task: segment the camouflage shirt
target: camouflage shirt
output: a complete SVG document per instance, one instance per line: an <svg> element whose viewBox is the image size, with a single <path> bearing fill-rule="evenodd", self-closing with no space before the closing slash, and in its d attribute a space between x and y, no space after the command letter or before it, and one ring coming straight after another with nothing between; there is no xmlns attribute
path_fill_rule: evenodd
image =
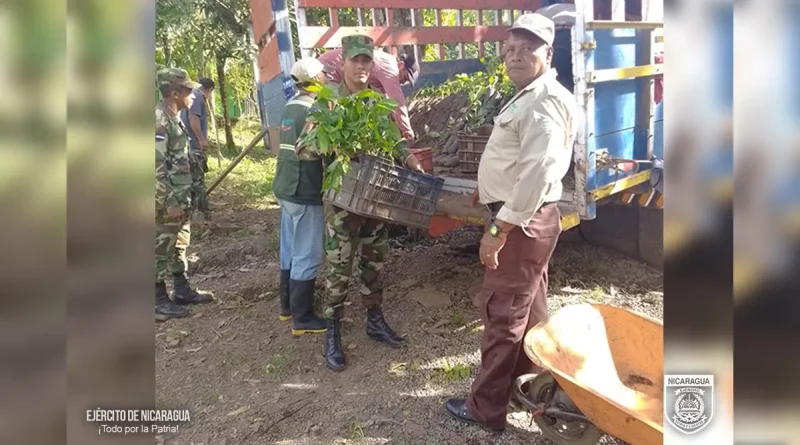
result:
<svg viewBox="0 0 800 445"><path fill-rule="evenodd" d="M169 110L160 105L155 110L156 124L155 128L156 136L156 209L177 208L189 209L190 205L190 191L192 184L192 179L189 156L189 138L187 130L177 115L173 116Z"/></svg>

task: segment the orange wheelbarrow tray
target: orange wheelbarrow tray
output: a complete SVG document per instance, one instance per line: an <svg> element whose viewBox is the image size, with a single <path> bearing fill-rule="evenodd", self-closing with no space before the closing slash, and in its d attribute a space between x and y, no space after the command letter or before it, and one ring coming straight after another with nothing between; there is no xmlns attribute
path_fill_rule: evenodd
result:
<svg viewBox="0 0 800 445"><path fill-rule="evenodd" d="M618 438L632 445L663 445L663 324L655 319L612 306L582 304L564 307L551 316L546 322L538 324L527 333L524 340L524 349L528 358L548 372L522 376L514 383L515 396L533 413L533 419L547 438L559 445L594 445L604 433Z"/></svg>

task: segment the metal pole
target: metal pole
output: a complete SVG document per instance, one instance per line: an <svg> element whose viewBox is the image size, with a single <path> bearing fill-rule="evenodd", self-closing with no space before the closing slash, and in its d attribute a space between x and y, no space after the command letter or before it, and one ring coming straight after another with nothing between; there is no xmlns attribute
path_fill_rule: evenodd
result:
<svg viewBox="0 0 800 445"><path fill-rule="evenodd" d="M260 132L253 139L242 151L220 175L207 189L206 195L209 195L216 187L238 164L258 143L259 141L263 139L267 132L267 127L262 127Z"/></svg>

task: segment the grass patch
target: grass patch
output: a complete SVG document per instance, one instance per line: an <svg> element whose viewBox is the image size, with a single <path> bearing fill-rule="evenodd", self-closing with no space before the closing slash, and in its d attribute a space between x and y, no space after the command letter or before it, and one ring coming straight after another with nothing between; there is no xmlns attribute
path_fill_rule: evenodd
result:
<svg viewBox="0 0 800 445"><path fill-rule="evenodd" d="M280 229L276 227L269 233L267 241L269 251L274 252L278 252L280 245Z"/></svg>
<svg viewBox="0 0 800 445"><path fill-rule="evenodd" d="M606 294L604 290L600 287L599 286L595 286L590 292L590 298L595 301L598 302L602 302L605 298Z"/></svg>
<svg viewBox="0 0 800 445"><path fill-rule="evenodd" d="M456 310L453 314L451 319L450 324L455 327L460 327L465 325L466 323L465 316L462 311Z"/></svg>
<svg viewBox="0 0 800 445"><path fill-rule="evenodd" d="M355 441L362 441L365 437L364 432L361 423L358 419L354 419L350 424L348 428L349 439Z"/></svg>
<svg viewBox="0 0 800 445"><path fill-rule="evenodd" d="M276 201L272 193L272 184L275 174L277 159L268 153L263 142L259 142L257 146L253 148L225 178L211 195L212 201L217 191L222 191L233 200L234 207L245 208L262 208L269 205L275 205ZM225 146L224 137L224 132L220 129L221 140L214 141L213 136L208 152L208 164L209 170L206 174L206 186L211 185L258 133L261 127L258 121L248 120L238 121L234 129L235 148L231 149Z"/></svg>
<svg viewBox="0 0 800 445"><path fill-rule="evenodd" d="M218 186L219 191L231 198L234 207L243 208L263 208L277 203L272 192L272 185L275 174L277 162L276 158L257 155L248 155L232 170ZM231 163L232 158L221 159L212 154L208 159L209 171L206 176L206 184L211 185ZM213 200L215 193L212 192L210 199Z"/></svg>
<svg viewBox="0 0 800 445"><path fill-rule="evenodd" d="M444 361L443 365L436 369L435 374L438 377L448 382L456 382L468 379L471 375L472 368L471 365L461 363L453 364L447 361Z"/></svg>
<svg viewBox="0 0 800 445"><path fill-rule="evenodd" d="M229 367L234 367L232 368L240 367L244 365L249 362L247 355L238 353L229 352L223 360L223 364Z"/></svg>
<svg viewBox="0 0 800 445"><path fill-rule="evenodd" d="M268 362L261 367L261 375L264 377L273 377L280 378L288 371L291 361L291 354L287 351L282 350L271 357Z"/></svg>

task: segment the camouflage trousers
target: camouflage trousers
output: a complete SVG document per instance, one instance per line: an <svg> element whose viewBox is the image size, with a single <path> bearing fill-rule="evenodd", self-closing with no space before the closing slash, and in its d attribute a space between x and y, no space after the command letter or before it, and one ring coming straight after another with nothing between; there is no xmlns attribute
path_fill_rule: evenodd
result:
<svg viewBox="0 0 800 445"><path fill-rule="evenodd" d="M191 194L192 209L202 212L207 221L210 217L210 211L204 179L204 175L208 171L207 162L207 158L204 153L190 152L190 166L192 179Z"/></svg>
<svg viewBox="0 0 800 445"><path fill-rule="evenodd" d="M388 254L389 246L388 242L389 234L387 225L381 221L363 217L334 206L326 206L326 225L325 250L329 268L326 281L327 296L325 315L330 317L334 307L339 306L346 300L354 260L360 244L361 250L359 263L362 303L367 309L381 305L383 287L382 276L385 260Z"/></svg>
<svg viewBox="0 0 800 445"><path fill-rule="evenodd" d="M164 210L156 210L155 278L156 283L164 282L170 274L184 274L188 267L186 251L190 243L190 218L188 214L181 218L177 219L169 217Z"/></svg>

